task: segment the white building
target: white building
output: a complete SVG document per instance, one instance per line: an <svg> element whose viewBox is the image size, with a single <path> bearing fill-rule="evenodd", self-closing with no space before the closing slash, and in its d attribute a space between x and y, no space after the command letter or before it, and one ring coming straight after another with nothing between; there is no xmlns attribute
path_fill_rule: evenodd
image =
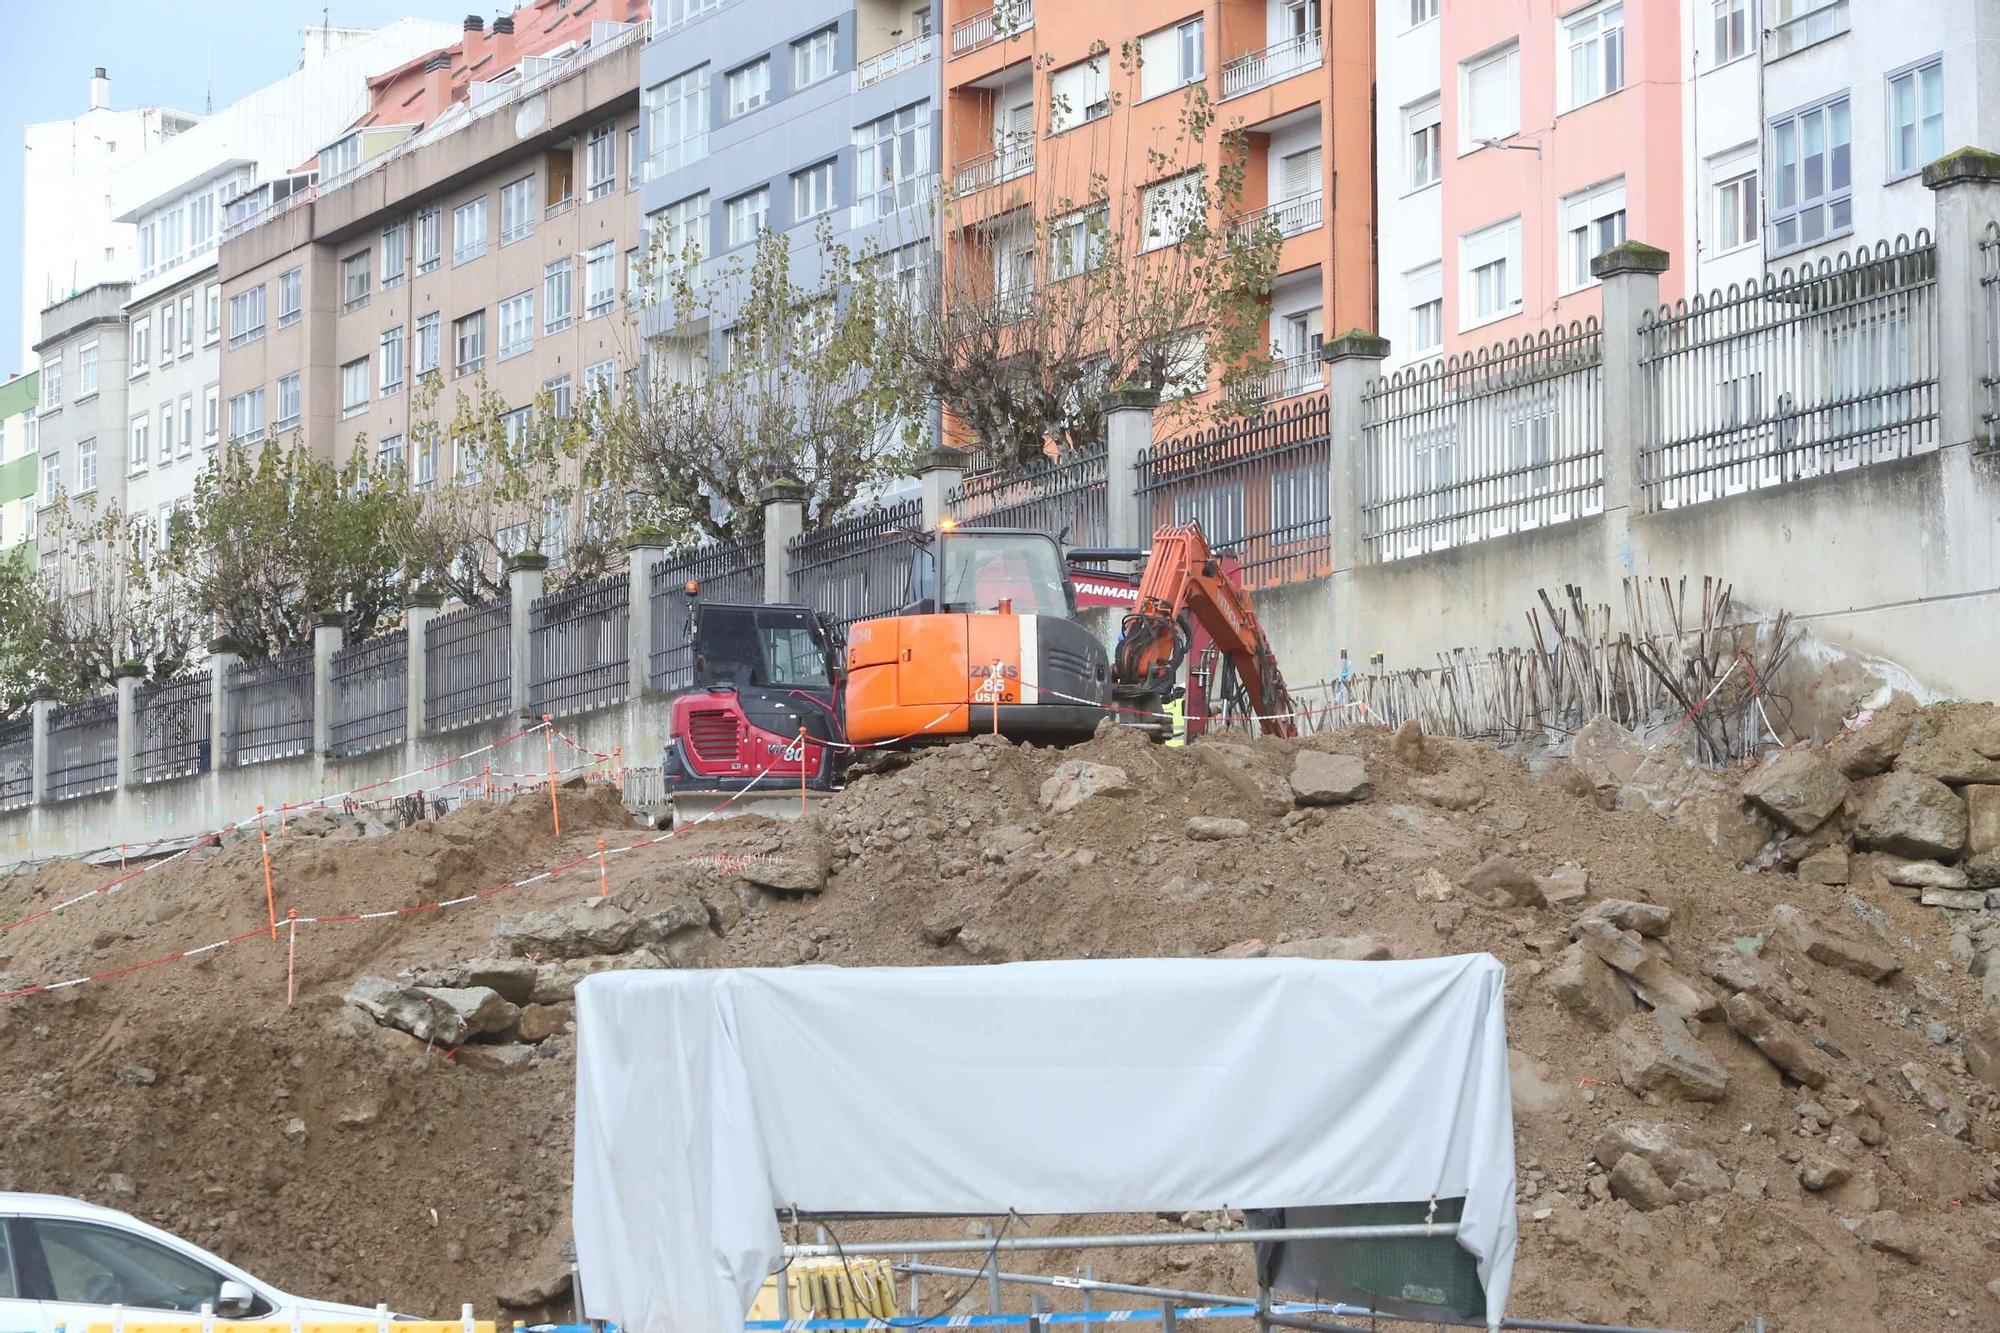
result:
<svg viewBox="0 0 2000 1333"><path fill-rule="evenodd" d="M120 111L110 108L110 80L101 66L90 79L89 110L73 119L25 125L20 317L23 349L32 348L43 336L42 309L104 282L126 280L132 273L135 229L115 219L111 201L113 172L197 123L192 115L156 107Z"/></svg>
<svg viewBox="0 0 2000 1333"><path fill-rule="evenodd" d="M1684 5L1681 28L1685 36L1683 68L1692 72L1683 106L1684 200L1683 236L1671 261L1688 272L1687 292L1723 291L1761 276L1764 253L1760 87L1762 45L1756 0L1692 0Z"/></svg>
<svg viewBox="0 0 2000 1333"><path fill-rule="evenodd" d="M1439 5L1433 0L1378 0L1376 31L1377 88L1378 294L1380 332L1392 345L1385 371L1438 355L1443 343L1441 59Z"/></svg>

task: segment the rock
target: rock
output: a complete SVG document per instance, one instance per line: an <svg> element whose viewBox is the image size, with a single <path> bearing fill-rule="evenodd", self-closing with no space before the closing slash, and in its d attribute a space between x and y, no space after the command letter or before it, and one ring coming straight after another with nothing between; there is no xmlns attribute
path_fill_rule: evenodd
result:
<svg viewBox="0 0 2000 1333"><path fill-rule="evenodd" d="M1573 738L1569 759L1589 785L1599 806L1607 810L1615 807L1619 789L1630 780L1647 757L1647 749L1633 734L1604 714L1599 714L1588 721Z"/></svg>
<svg viewBox="0 0 2000 1333"><path fill-rule="evenodd" d="M119 1068L115 1074L115 1079L120 1083L133 1086L153 1086L158 1080L158 1075L151 1067L141 1064L128 1064Z"/></svg>
<svg viewBox="0 0 2000 1333"><path fill-rule="evenodd" d="M426 1042L438 1041L448 1045L456 1044L461 1038L463 1020L454 1008L421 989L376 976L363 976L352 983L345 997L346 1002L372 1017L378 1024L398 1029Z"/></svg>
<svg viewBox="0 0 2000 1333"><path fill-rule="evenodd" d="M1852 1170L1846 1163L1826 1154L1818 1152L1808 1152L1798 1166L1798 1176L1801 1186L1808 1191L1817 1193L1834 1188L1845 1183L1851 1178Z"/></svg>
<svg viewBox="0 0 2000 1333"><path fill-rule="evenodd" d="M1968 822L1965 804L1942 782L1933 777L1897 770L1869 781L1860 799L1856 814L1855 835L1858 842L1873 849L1907 857L1938 860L1956 859L1965 846Z"/></svg>
<svg viewBox="0 0 2000 1333"><path fill-rule="evenodd" d="M1591 922L1604 922L1619 930L1631 930L1645 936L1661 937L1667 933L1671 922L1671 910L1658 905L1622 899L1607 899L1596 903L1581 915L1571 929L1571 938L1575 937L1580 928Z"/></svg>
<svg viewBox="0 0 2000 1333"><path fill-rule="evenodd" d="M1798 862L1797 875L1804 882L1830 886L1846 885L1851 876L1851 856L1846 846L1830 846L1811 854Z"/></svg>
<svg viewBox="0 0 2000 1333"><path fill-rule="evenodd" d="M1874 861L1875 868L1890 884L1911 887L1934 889L1963 889L1967 887L1967 876L1963 870L1931 861L1901 860L1886 856L1877 856Z"/></svg>
<svg viewBox="0 0 2000 1333"><path fill-rule="evenodd" d="M1269 949L1268 943L1260 939L1246 939L1224 947L1209 956L1223 959L1261 958L1267 956Z"/></svg>
<svg viewBox="0 0 2000 1333"><path fill-rule="evenodd" d="M1630 987L1618 973L1581 944L1572 944L1561 952L1545 978L1552 997L1599 1029L1609 1031L1638 1010L1638 1003Z"/></svg>
<svg viewBox="0 0 2000 1333"><path fill-rule="evenodd" d="M535 986L530 998L533 1003L547 1004L573 1000L576 984L585 977L599 972L643 968L662 968L668 966L667 959L649 950L636 950L626 954L563 960L538 966Z"/></svg>
<svg viewBox="0 0 2000 1333"><path fill-rule="evenodd" d="M512 1072L529 1066L535 1060L535 1047L516 1043L494 1044L475 1043L459 1047L452 1060L461 1067L482 1072Z"/></svg>
<svg viewBox="0 0 2000 1333"><path fill-rule="evenodd" d="M519 1008L501 997L497 992L485 987L435 988L413 988L413 992L449 1009L458 1018L458 1034L455 1040L505 1032L513 1026L519 1014Z"/></svg>
<svg viewBox="0 0 2000 1333"><path fill-rule="evenodd" d="M1516 1049L1510 1048L1508 1053L1510 1097L1516 1119L1529 1115L1545 1114L1560 1109L1564 1088L1544 1065Z"/></svg>
<svg viewBox="0 0 2000 1333"><path fill-rule="evenodd" d="M1884 946L1814 926L1799 909L1789 904L1779 904L1773 911L1777 938L1815 961L1876 982L1884 981L1900 970L1901 964Z"/></svg>
<svg viewBox="0 0 2000 1333"><path fill-rule="evenodd" d="M1372 795L1373 789L1364 760L1354 755L1328 753L1314 749L1302 749L1297 754L1290 778L1294 801L1301 807L1339 805L1365 800Z"/></svg>
<svg viewBox="0 0 2000 1333"><path fill-rule="evenodd" d="M1188 837L1196 841L1221 841L1237 839L1248 836L1250 827L1247 821L1234 817L1194 816L1187 819L1186 830Z"/></svg>
<svg viewBox="0 0 2000 1333"><path fill-rule="evenodd" d="M1573 863L1565 863L1545 876L1538 877L1537 881L1542 890L1545 902L1550 906L1564 906L1580 901L1587 896L1589 879L1587 870Z"/></svg>
<svg viewBox="0 0 2000 1333"><path fill-rule="evenodd" d="M1731 1192L1751 1199L1760 1199L1766 1196L1769 1186L1767 1178L1746 1172L1739 1172L1732 1180Z"/></svg>
<svg viewBox="0 0 2000 1333"><path fill-rule="evenodd" d="M1829 746L1829 756L1844 775L1852 780L1887 772L1906 745L1915 711L1909 704L1897 702L1875 711L1868 721L1838 738Z"/></svg>
<svg viewBox="0 0 2000 1333"><path fill-rule="evenodd" d="M1909 740L1896 762L1896 771L1929 776L1951 785L2000 783L2000 715L1995 714L1991 703L1937 706L1920 713L1911 727Z"/></svg>
<svg viewBox="0 0 2000 1333"><path fill-rule="evenodd" d="M1710 1015L1719 1009L1715 999L1679 973L1665 961L1646 949L1637 933L1623 932L1603 922L1582 924L1577 932L1579 944L1627 977L1640 999L1653 1008L1663 1009L1685 1019Z"/></svg>
<svg viewBox="0 0 2000 1333"><path fill-rule="evenodd" d="M1745 991L1730 996L1723 1006L1725 1018L1731 1028L1755 1046L1773 1065L1805 1086L1816 1089L1825 1086L1829 1073L1817 1049L1796 1029L1768 1011Z"/></svg>
<svg viewBox="0 0 2000 1333"><path fill-rule="evenodd" d="M1651 1212L1675 1203L1672 1191L1653 1166L1637 1155L1627 1154L1610 1170L1608 1183L1611 1196L1627 1203L1639 1212Z"/></svg>
<svg viewBox="0 0 2000 1333"><path fill-rule="evenodd" d="M1795 833L1809 833L1823 824L1840 808L1848 793L1849 784L1836 765L1819 750L1801 748L1776 752L1741 785L1742 795Z"/></svg>
<svg viewBox="0 0 2000 1333"><path fill-rule="evenodd" d="M283 1132L285 1139L295 1144L301 1144L307 1141L309 1134L308 1128L304 1120L298 1117L292 1117L285 1126Z"/></svg>
<svg viewBox="0 0 2000 1333"><path fill-rule="evenodd" d="M106 1178L106 1188L114 1196L127 1199L136 1197L137 1189L136 1184L130 1176L122 1173L110 1173Z"/></svg>
<svg viewBox="0 0 2000 1333"><path fill-rule="evenodd" d="M1392 752L1398 761L1413 768L1422 768L1430 762L1431 749L1426 743L1420 725L1412 718L1404 721L1394 733L1391 744Z"/></svg>
<svg viewBox="0 0 2000 1333"><path fill-rule="evenodd" d="M1450 882L1434 867L1426 867L1418 877L1416 896L1420 901L1443 902L1448 900L1453 896L1454 890Z"/></svg>
<svg viewBox="0 0 2000 1333"><path fill-rule="evenodd" d="M1718 781L1711 779L1713 786L1697 793L1672 812L1672 821L1696 832L1733 864L1741 865L1755 861L1773 837L1776 827L1758 808L1748 803Z"/></svg>
<svg viewBox="0 0 2000 1333"><path fill-rule="evenodd" d="M1131 795L1134 789L1127 771L1121 767L1082 760L1068 760L1057 767L1053 774L1042 783L1039 794L1041 809L1052 814L1066 813L1094 797Z"/></svg>
<svg viewBox="0 0 2000 1333"><path fill-rule="evenodd" d="M1882 1210L1867 1214L1854 1224L1853 1230L1856 1237L1871 1248L1915 1263L1921 1261L1922 1250L1914 1231L1898 1213L1892 1210Z"/></svg>
<svg viewBox="0 0 2000 1333"><path fill-rule="evenodd" d="M713 920L709 907L698 898L689 896L678 899L640 919L633 936L633 944L663 954L678 965L692 965L714 939Z"/></svg>
<svg viewBox="0 0 2000 1333"><path fill-rule="evenodd" d="M1679 1201L1689 1201L1730 1190L1731 1178L1710 1151L1685 1139L1680 1132L1661 1125L1639 1122L1624 1122L1610 1126L1597 1138L1592 1151L1594 1159L1608 1170L1615 1170L1622 1161L1635 1156L1651 1167Z"/></svg>
<svg viewBox="0 0 2000 1333"><path fill-rule="evenodd" d="M1970 857L1962 864L1968 879L1968 886L1987 890L2000 888L2000 848Z"/></svg>
<svg viewBox="0 0 2000 1333"><path fill-rule="evenodd" d="M1954 1137L1969 1142L1972 1137L1970 1123L1963 1109L1949 1091L1927 1071L1913 1061L1899 1067L1897 1074L1910 1094L1936 1116L1939 1128Z"/></svg>
<svg viewBox="0 0 2000 1333"><path fill-rule="evenodd" d="M1391 960L1395 956L1387 945L1373 937L1345 937L1323 936L1292 941L1272 946L1267 950L1270 957L1347 961Z"/></svg>
<svg viewBox="0 0 2000 1333"><path fill-rule="evenodd" d="M1188 747L1188 752L1235 791L1247 809L1255 810L1274 818L1280 817L1295 807L1289 784L1266 769L1256 751L1245 745L1224 741L1203 739Z"/></svg>
<svg viewBox="0 0 2000 1333"><path fill-rule="evenodd" d="M1920 900L1922 905L1939 907L1962 911L1985 911L1987 894L1983 889L1924 888Z"/></svg>
<svg viewBox="0 0 2000 1333"><path fill-rule="evenodd" d="M549 1005L530 1003L520 1009L513 1033L517 1040L528 1043L537 1043L562 1032L570 1018L572 1006L559 1004Z"/></svg>
<svg viewBox="0 0 2000 1333"><path fill-rule="evenodd" d="M543 960L564 959L621 953L629 946L639 925L629 912L607 899L594 898L513 918L503 917L491 936L494 950L500 956Z"/></svg>
<svg viewBox="0 0 2000 1333"><path fill-rule="evenodd" d="M1541 906L1545 901L1541 888L1532 876L1506 857L1495 855L1487 858L1467 873L1460 883L1466 891L1489 903L1505 906Z"/></svg>
<svg viewBox="0 0 2000 1333"><path fill-rule="evenodd" d="M1965 786L1960 792L1968 812L1968 845L1971 852L1976 855L2000 849L2000 784L1979 784Z"/></svg>
<svg viewBox="0 0 2000 1333"><path fill-rule="evenodd" d="M1453 811L1470 811L1486 800L1486 787L1477 777L1465 774L1446 772L1435 774L1419 774L1410 780L1410 790L1416 797L1440 808Z"/></svg>
<svg viewBox="0 0 2000 1333"><path fill-rule="evenodd" d="M747 857L738 870L739 878L759 888L788 893L818 893L824 891L827 876L826 867L821 860L767 855Z"/></svg>
<svg viewBox="0 0 2000 1333"><path fill-rule="evenodd" d="M2000 1092L2000 1017L1989 1014L1981 1019L1977 1025L1963 1034L1961 1041L1967 1072L1996 1092Z"/></svg>
<svg viewBox="0 0 2000 1333"><path fill-rule="evenodd" d="M1621 1083L1632 1093L1652 1103L1664 1097L1693 1101L1719 1101L1726 1095L1729 1075L1717 1059L1698 1044L1681 1018L1662 1010L1629 1018L1617 1031L1615 1044Z"/></svg>
<svg viewBox="0 0 2000 1333"><path fill-rule="evenodd" d="M497 1303L503 1307L518 1309L540 1308L566 1297L572 1289L572 1274L568 1267L559 1264L550 1267L538 1276L528 1279L518 1286L494 1293Z"/></svg>
<svg viewBox="0 0 2000 1333"><path fill-rule="evenodd" d="M483 987L494 991L512 1004L524 1004L529 1000L535 983L536 966L532 961L522 958L484 958L468 962L453 970L453 984L470 987Z"/></svg>

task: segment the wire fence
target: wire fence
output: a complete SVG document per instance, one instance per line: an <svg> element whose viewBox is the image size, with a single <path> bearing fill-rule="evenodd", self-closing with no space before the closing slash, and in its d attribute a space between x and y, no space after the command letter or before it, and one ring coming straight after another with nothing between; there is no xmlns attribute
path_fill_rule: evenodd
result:
<svg viewBox="0 0 2000 1333"><path fill-rule="evenodd" d="M651 688L657 691L683 690L693 686L693 649L689 631L685 589L690 582L697 583L701 599L716 603L755 603L763 600L765 566L761 536L730 542L713 543L657 561L651 572L652 616L648 666Z"/></svg>
<svg viewBox="0 0 2000 1333"><path fill-rule="evenodd" d="M531 603L530 648L531 652L530 701L537 715L570 716L617 704L627 696L629 677L629 576L622 571L591 582L545 595Z"/></svg>
<svg viewBox="0 0 2000 1333"><path fill-rule="evenodd" d="M1100 547L1108 543L1107 455L1100 450L1065 461L1053 461L1026 471L991 471L968 476L947 495L947 508L960 525L970 528L1026 528L1057 534L1065 546Z"/></svg>
<svg viewBox="0 0 2000 1333"><path fill-rule="evenodd" d="M139 687L134 698L135 747L132 764L133 781L144 784L205 773L212 767L212 675L206 671Z"/></svg>
<svg viewBox="0 0 2000 1333"><path fill-rule="evenodd" d="M896 611L906 603L910 553L909 536L921 531L923 520L921 500L915 497L892 504L880 505L790 540L790 597L816 609L841 632L857 621Z"/></svg>
<svg viewBox="0 0 2000 1333"><path fill-rule="evenodd" d="M1640 374L1651 438L1642 444L1641 483L1650 508L1671 508L1935 450L1938 444L1936 251L1928 231L1875 246L1660 309L1642 322Z"/></svg>
<svg viewBox="0 0 2000 1333"><path fill-rule="evenodd" d="M310 646L301 646L260 662L236 664L228 676L227 702L232 723L231 762L237 765L248 765L310 752L313 739L314 652Z"/></svg>
<svg viewBox="0 0 2000 1333"><path fill-rule="evenodd" d="M1452 358L1413 366L1371 384L1363 396L1361 540L1369 559L1387 561L1573 520L1603 508L1602 336L1594 318Z"/></svg>
<svg viewBox="0 0 2000 1333"><path fill-rule="evenodd" d="M408 633L404 629L343 647L333 654L330 666L330 748L335 757L352 757L403 743L407 733L408 693Z"/></svg>
<svg viewBox="0 0 2000 1333"><path fill-rule="evenodd" d="M1984 359L1982 368L1983 404L1978 446L1987 450L2000 449L2000 219L1988 223L1979 244L1981 254L1980 303L1983 320Z"/></svg>
<svg viewBox="0 0 2000 1333"><path fill-rule="evenodd" d="M0 726L0 810L11 809L26 805L32 800L34 780L33 716L27 716Z"/></svg>
<svg viewBox="0 0 2000 1333"><path fill-rule="evenodd" d="M426 628L425 726L431 731L448 731L505 714L511 704L511 601L505 597L438 616Z"/></svg>
<svg viewBox="0 0 2000 1333"><path fill-rule="evenodd" d="M115 693L76 703L51 717L47 734L48 752L46 790L49 801L58 801L111 790L116 786L118 766L118 700Z"/></svg>
<svg viewBox="0 0 2000 1333"><path fill-rule="evenodd" d="M1138 462L1139 488L1148 533L1168 524L1198 523L1212 548L1237 551L1246 588L1266 588L1327 575L1329 571L1331 525L1329 409L1327 396L1323 394L1292 400L1270 411L1184 436L1142 451Z"/></svg>

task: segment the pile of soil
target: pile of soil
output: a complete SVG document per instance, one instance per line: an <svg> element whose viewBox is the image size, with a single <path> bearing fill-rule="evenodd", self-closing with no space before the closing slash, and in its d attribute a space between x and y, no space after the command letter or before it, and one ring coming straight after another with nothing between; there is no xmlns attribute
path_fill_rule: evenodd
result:
<svg viewBox="0 0 2000 1333"><path fill-rule="evenodd" d="M1487 950L1507 965L1522 1233L1512 1315L1735 1332L1760 1315L1773 1330L1996 1327L2000 1295L1986 1289L2000 1251L2000 1087L1964 918L1865 874L1847 886L1804 882L1770 846L1744 866L1741 827L1610 808L1567 761L1539 776L1521 759L1472 743L1358 728L1299 740L1209 741L1168 749L1121 730L1063 752L975 739L856 780L804 821L717 820L607 862L611 902L601 905L595 861L549 880L434 911L299 930L293 1005L286 1006L286 945L259 938L142 973L0 1003L0 1187L69 1193L125 1209L195 1239L294 1292L428 1313L497 1302L564 1313L573 1035L566 989L581 972L616 966L924 965L1116 956L1414 957ZM296 822L271 847L278 914L331 915L451 900L643 837L604 787L566 789L560 840L543 796L471 806L380 838L338 819ZM103 898L0 935L0 981L35 983L114 968L252 929L267 918L255 839L166 866ZM364 975L418 983L520 985L509 1026L452 1047L379 1025L343 997ZM1089 1253L1098 1275L1213 1291L1254 1290L1247 1255L1221 1250ZM55 864L0 888L0 923L75 892L105 872ZM1820 1086L1804 1086L1743 1034L1740 990L1802 1050ZM1324 755L1349 758L1331 790L1304 777ZM1234 1218L1121 1219L1134 1227L1231 1226ZM1603 899L1666 909L1597 908L1613 925L1572 930ZM956 1285L926 1280L926 1312Z"/></svg>

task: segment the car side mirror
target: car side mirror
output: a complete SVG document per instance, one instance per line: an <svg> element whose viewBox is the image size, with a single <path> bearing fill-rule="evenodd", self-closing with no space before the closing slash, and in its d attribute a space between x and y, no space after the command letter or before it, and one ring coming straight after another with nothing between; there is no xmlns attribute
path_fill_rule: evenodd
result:
<svg viewBox="0 0 2000 1333"><path fill-rule="evenodd" d="M240 1318L250 1314L255 1304L255 1294L243 1283L233 1280L224 1280L220 1286L213 1311L217 1316L227 1318Z"/></svg>

